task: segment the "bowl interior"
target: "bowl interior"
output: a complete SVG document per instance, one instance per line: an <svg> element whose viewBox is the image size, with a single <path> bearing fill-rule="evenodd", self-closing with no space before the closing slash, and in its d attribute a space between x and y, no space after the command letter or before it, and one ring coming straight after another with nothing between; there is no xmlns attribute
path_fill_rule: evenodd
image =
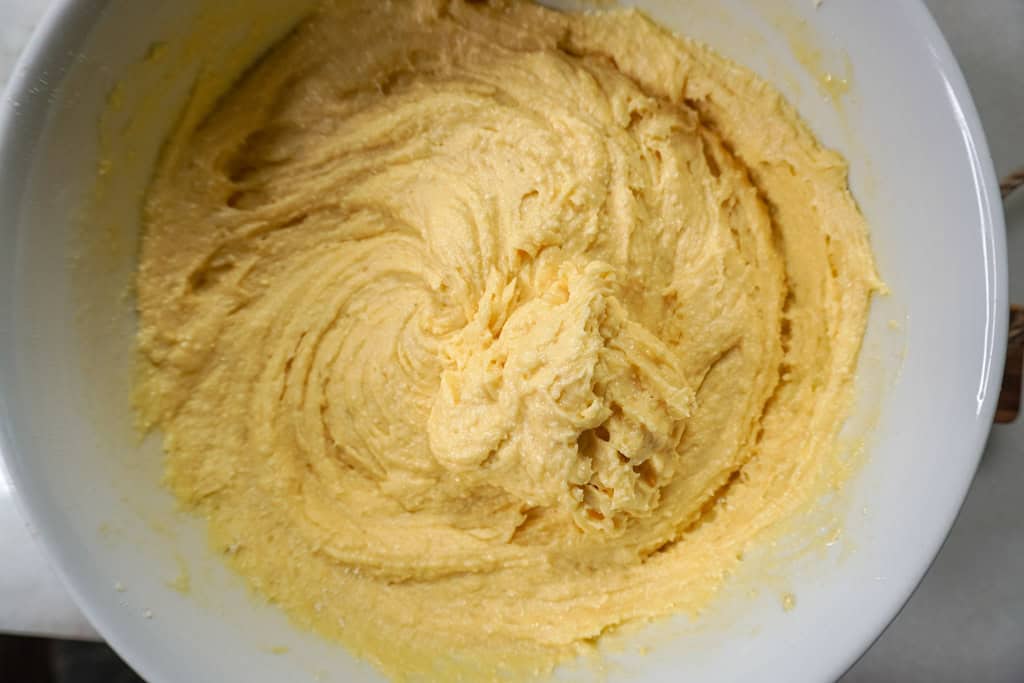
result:
<svg viewBox="0 0 1024 683"><path fill-rule="evenodd" d="M234 3L140 3L124 0L59 1L25 56L0 113L0 421L3 451L25 510L86 614L126 659L151 681L376 680L379 675L338 647L293 629L280 612L255 600L207 549L201 522L178 512L170 495L160 487L160 451L155 440L139 442L129 404L134 325L130 287L139 226L139 204L163 138L183 112L200 112L267 46L286 32L312 3L245 2L245 22ZM867 648L907 598L940 546L964 497L990 424L1002 366L1006 300L1004 232L987 147L961 74L922 4L743 0L712 3L652 0L634 3L671 28L704 41L764 76L786 93L825 143L843 152L851 163L851 185L869 221L879 268L892 294L876 300L860 364L857 411L845 430L849 448L867 456L822 523L841 520L841 542L774 563L767 560L731 582L719 604L697 623L681 618L629 637L655 646L643 657L628 646L614 655L609 679L692 680L818 680L837 677ZM797 608L784 612L779 597L789 591L797 596ZM561 672L567 678L590 677L582 670Z"/></svg>

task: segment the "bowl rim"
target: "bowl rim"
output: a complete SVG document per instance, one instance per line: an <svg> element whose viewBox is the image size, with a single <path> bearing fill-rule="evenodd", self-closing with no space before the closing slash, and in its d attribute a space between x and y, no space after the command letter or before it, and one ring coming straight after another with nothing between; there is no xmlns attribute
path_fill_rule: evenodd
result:
<svg viewBox="0 0 1024 683"><path fill-rule="evenodd" d="M1005 359L1008 307L1006 235L999 185L981 122L961 69L924 0L912 0L904 7L921 30L920 38L931 54L931 64L944 83L969 157L981 231L985 277L986 322L983 369L973 430L971 452L964 455L965 476L944 518L922 544L916 569L905 576L898 594L904 596L878 608L872 637L862 641L848 640L835 654L831 679L838 679L863 657L910 600L944 544L960 512L984 450L994 416ZM37 146L45 124L48 98L58 92L78 46L69 47L69 36L82 42L108 5L110 0L53 0L18 59L0 101L0 206L8 199L16 216L19 212L27 174L10 171ZM6 465L13 500L72 599L105 640L149 682L170 683L170 679L145 652L134 648L107 608L91 591L75 570L72 558L58 540L59 534L43 502L25 493L27 476L12 454L15 440L8 395L0 390L0 456ZM0 341L7 341L11 334L13 269L0 267ZM0 387L9 385L5 367L0 363ZM15 230L11 227L3 227L2 240ZM14 263L14 254L3 257Z"/></svg>
<svg viewBox="0 0 1024 683"><path fill-rule="evenodd" d="M965 503L986 446L995 416L1005 364L1009 316L1008 267L1005 217L998 178L982 123L962 70L949 44L924 0L912 0L906 4L905 11L914 15L931 58L931 64L944 83L948 100L954 111L963 143L968 155L981 232L985 280L985 328L982 373L979 384L970 453L964 456L964 476L941 522L922 545L918 570L909 572L902 581L903 598L878 611L874 636L867 640L860 651L847 653L846 664L836 663L831 680L839 680L862 659L904 609L918 589L948 539Z"/></svg>

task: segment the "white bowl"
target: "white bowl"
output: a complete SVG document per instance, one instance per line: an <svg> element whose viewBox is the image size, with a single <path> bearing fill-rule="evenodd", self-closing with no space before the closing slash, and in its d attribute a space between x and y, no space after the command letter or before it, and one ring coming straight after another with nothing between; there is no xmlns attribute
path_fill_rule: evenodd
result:
<svg viewBox="0 0 1024 683"><path fill-rule="evenodd" d="M201 1L141 3L130 0L57 1L23 56L0 112L0 444L25 512L86 615L129 663L151 682L210 681L375 680L379 675L336 646L295 630L277 610L254 600L206 547L201 523L179 513L160 483L159 446L136 438L128 398L133 341L131 280L140 199L162 138L171 128L202 64L206 75L194 92L207 97L293 23L308 3L246 2L246 22L219 3L208 3L195 27ZM987 145L960 71L922 3L828 0L817 10L812 0L703 2L635 2L671 28L709 43L779 85L823 139L850 159L852 187L871 225L880 271L893 293L875 302L860 367L858 412L846 432L854 440L867 429L865 461L831 509L842 518L843 542L731 582L720 605L694 626L684 619L643 632L671 638L646 656L619 655L610 679L818 681L837 678L870 645L907 599L938 550L967 491L990 425L1002 370L1007 310L1004 228ZM837 107L818 87L826 69L852 79ZM781 610L779 597L785 590L797 594L796 610ZM762 590L753 598L744 581Z"/></svg>

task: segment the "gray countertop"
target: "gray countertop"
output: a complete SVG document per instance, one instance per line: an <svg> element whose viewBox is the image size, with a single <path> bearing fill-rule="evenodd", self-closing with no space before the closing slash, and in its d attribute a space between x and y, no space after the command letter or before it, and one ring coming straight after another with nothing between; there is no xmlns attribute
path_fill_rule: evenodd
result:
<svg viewBox="0 0 1024 683"><path fill-rule="evenodd" d="M844 683L902 681L953 682L1024 682L1024 417L1014 425L994 427L972 490L945 547L906 608L865 656L843 679ZM1024 0L926 0L960 61L980 113L1000 176L1024 165ZM0 471L0 631L48 634L67 637L94 637L94 632L61 588L16 512L8 487ZM15 58L50 0L0 0L0 84L6 79ZM1024 302L1024 193L1020 191L1007 206L1011 300ZM827 624L828 628L842 629L842 624ZM876 2L904 0L855 0Z"/></svg>

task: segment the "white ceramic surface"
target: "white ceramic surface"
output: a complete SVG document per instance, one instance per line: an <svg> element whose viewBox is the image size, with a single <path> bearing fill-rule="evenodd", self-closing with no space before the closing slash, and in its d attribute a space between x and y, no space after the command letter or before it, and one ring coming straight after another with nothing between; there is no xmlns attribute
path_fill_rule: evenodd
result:
<svg viewBox="0 0 1024 683"><path fill-rule="evenodd" d="M622 662L621 678L720 680L824 680L836 677L869 645L909 594L945 536L969 482L991 418L1005 330L1005 239L987 149L959 71L924 8L915 2L875 3L829 0L817 11L812 2L793 2L786 13L806 17L811 33L837 55L849 54L854 86L840 111L825 101L795 59L772 3L734 0L713 11L664 1L640 3L667 24L710 43L777 82L827 142L851 159L853 187L870 221L882 273L894 293L875 308L861 370L879 367L888 375L880 418L869 442L869 460L849 487L844 528L849 551L796 566L786 585L798 595L798 609L785 614L768 590L733 619ZM4 454L25 509L85 612L109 640L151 683L171 681L351 680L375 675L337 648L295 631L273 608L257 605L205 549L199 524L174 512L173 502L159 487L158 448L134 442L127 400L131 338L130 298L121 295L128 277L138 198L161 136L155 133L120 149L101 221L92 230L112 230L125 256L120 268L101 274L78 243L83 204L94 195L98 120L113 85L131 71L158 38L173 45L199 2L153 4L119 0L58 3L29 48L0 113L0 424ZM147 86L164 105L146 124L167 130L191 79L187 69ZM183 596L167 585L185 573L190 577L191 594ZM73 257L95 277L72 279ZM195 59L217 65L201 48ZM898 320L904 332L890 331L888 320Z"/></svg>

